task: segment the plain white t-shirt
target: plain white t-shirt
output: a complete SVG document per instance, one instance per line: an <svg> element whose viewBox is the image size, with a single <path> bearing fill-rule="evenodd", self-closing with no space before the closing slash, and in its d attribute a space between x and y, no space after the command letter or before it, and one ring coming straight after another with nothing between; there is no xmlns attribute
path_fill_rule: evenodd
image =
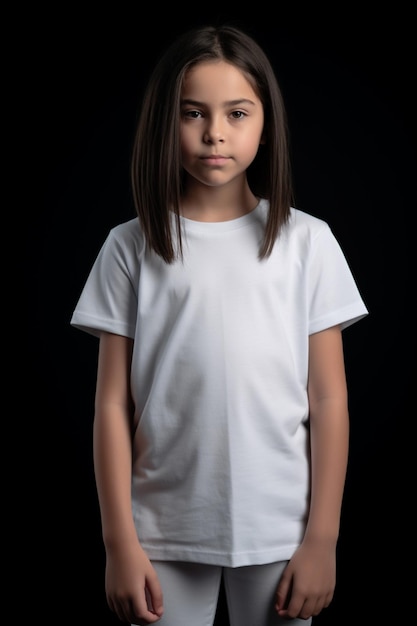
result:
<svg viewBox="0 0 417 626"><path fill-rule="evenodd" d="M263 199L251 213L231 221L208 223L181 218L184 240L184 259L168 265L147 247L137 218L116 226L110 232L92 268L71 319L71 325L94 335L106 331L134 338L130 385L135 404L133 452L132 504L139 539L150 559L188 561L233 567L290 559L303 536L309 501L309 447L307 382L309 335L338 324L344 329L368 314L343 252L326 222L294 208L268 259L257 258L269 204Z"/></svg>

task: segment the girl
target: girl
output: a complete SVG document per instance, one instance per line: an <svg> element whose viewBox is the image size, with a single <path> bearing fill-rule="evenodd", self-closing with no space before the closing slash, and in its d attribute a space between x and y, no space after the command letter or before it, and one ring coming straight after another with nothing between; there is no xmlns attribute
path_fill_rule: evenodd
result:
<svg viewBox="0 0 417 626"><path fill-rule="evenodd" d="M106 556L106 592L109 605L120 620L138 625L159 622L168 626L208 626L213 624L222 573L231 626L306 625L332 601L335 585L335 560L348 451L349 423L342 331L368 313L343 254L327 223L293 207L285 112L281 93L269 59L251 37L232 26L196 28L176 40L158 62L145 92L132 158L132 187L138 217L112 228L91 270L71 320L73 326L100 337L94 424L94 462Z"/></svg>

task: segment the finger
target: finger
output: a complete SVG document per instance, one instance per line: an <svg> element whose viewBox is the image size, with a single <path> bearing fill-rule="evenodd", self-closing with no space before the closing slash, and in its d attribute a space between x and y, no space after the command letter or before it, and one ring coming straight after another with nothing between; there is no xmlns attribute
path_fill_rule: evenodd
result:
<svg viewBox="0 0 417 626"><path fill-rule="evenodd" d="M287 597L286 603L282 606L282 610L286 612L278 612L282 616L285 614L286 617L293 618L300 617L305 608L305 605L307 600L305 595L297 592L292 588Z"/></svg>
<svg viewBox="0 0 417 626"><path fill-rule="evenodd" d="M130 621L135 624L140 624L143 620L147 623L153 623L159 621L163 613L162 595L158 582L151 589L147 588L135 598L132 598L131 609L131 613L128 622Z"/></svg>
<svg viewBox="0 0 417 626"><path fill-rule="evenodd" d="M291 590L291 578L283 575L281 579L277 588L276 595L276 602L275 607L277 611L285 611L287 608L290 596Z"/></svg>
<svg viewBox="0 0 417 626"><path fill-rule="evenodd" d="M148 580L148 586L146 590L146 595L148 607L157 615L161 617L163 613L163 596L161 587L157 578Z"/></svg>

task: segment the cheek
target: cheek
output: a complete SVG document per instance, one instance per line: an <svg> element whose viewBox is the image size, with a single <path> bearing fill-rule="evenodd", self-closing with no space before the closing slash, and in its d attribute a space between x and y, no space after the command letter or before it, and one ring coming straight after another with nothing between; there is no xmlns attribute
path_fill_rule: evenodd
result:
<svg viewBox="0 0 417 626"><path fill-rule="evenodd" d="M192 135L188 132L181 130L180 139L180 144L182 156L184 157L190 154L193 144L193 140Z"/></svg>
<svg viewBox="0 0 417 626"><path fill-rule="evenodd" d="M255 130L252 136L251 141L248 142L246 146L246 152L248 157L252 156L251 155L255 156L259 150L259 146L263 143L262 132L257 132Z"/></svg>

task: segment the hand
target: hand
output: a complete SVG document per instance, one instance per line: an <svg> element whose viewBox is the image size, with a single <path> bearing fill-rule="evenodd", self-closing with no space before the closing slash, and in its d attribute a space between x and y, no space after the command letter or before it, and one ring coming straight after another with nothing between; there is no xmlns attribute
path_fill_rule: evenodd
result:
<svg viewBox="0 0 417 626"><path fill-rule="evenodd" d="M106 550L106 593L108 605L121 621L142 626L159 621L163 613L163 600L161 587L156 573L151 563L139 543L121 548Z"/></svg>
<svg viewBox="0 0 417 626"><path fill-rule="evenodd" d="M278 585L276 595L276 611L282 617L307 619L317 615L330 604L333 598L336 579L336 558L335 543L331 541L317 541L309 539L303 542L294 554L285 569Z"/></svg>

